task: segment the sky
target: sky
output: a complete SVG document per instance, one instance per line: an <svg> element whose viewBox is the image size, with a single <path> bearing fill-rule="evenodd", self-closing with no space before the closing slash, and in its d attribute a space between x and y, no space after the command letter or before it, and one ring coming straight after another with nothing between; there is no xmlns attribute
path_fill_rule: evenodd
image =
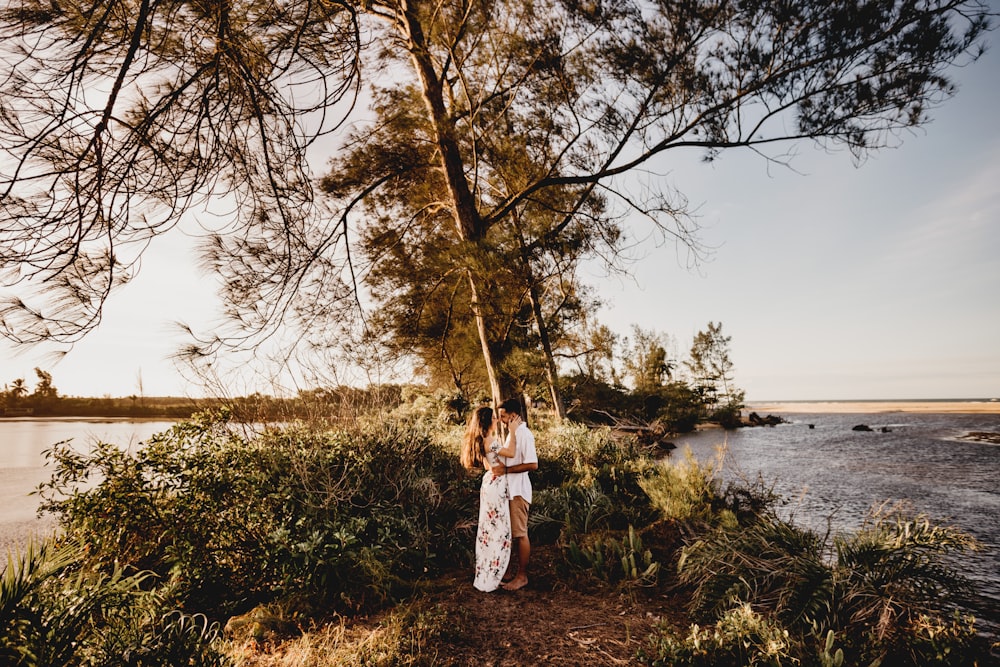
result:
<svg viewBox="0 0 1000 667"><path fill-rule="evenodd" d="M716 164L691 163L669 174L692 204L698 204L703 243L717 248L711 261L690 272L679 267L673 245L649 252L634 268L634 281L608 283L601 292L609 302L601 318L667 332L678 339L683 353L709 321L721 322L730 341L737 385L745 389L748 400L836 400L1000 397L1000 124L1000 43L993 32L994 48L975 64L958 72L959 94L932 113L933 123L902 138L901 147L875 154L857 168L846 151L831 154L806 143L798 145L793 170L769 165L750 153L725 153Z"/></svg>
<svg viewBox="0 0 1000 667"><path fill-rule="evenodd" d="M604 303L597 317L623 336L634 326L670 335L684 355L694 335L710 322L721 322L730 342L736 385L746 390L746 401L1000 398L1000 124L1000 32L989 36L994 47L978 62L954 73L959 94L931 113L932 123L902 137L901 146L876 153L856 167L847 151L827 152L807 143L796 144L791 169L770 164L750 152L728 152L709 165L693 153L655 166L695 207L702 243L714 249L710 260L688 269L683 251L670 244L643 243L629 277L608 276L596 265L589 265L583 279L596 288ZM214 279L195 269L191 239L177 229L151 246L138 277L109 301L100 328L52 364L49 347L18 350L0 340L0 385L21 377L34 388L36 366L48 371L63 396L199 396L203 393L170 358L185 341L173 323L209 324L218 312Z"/></svg>

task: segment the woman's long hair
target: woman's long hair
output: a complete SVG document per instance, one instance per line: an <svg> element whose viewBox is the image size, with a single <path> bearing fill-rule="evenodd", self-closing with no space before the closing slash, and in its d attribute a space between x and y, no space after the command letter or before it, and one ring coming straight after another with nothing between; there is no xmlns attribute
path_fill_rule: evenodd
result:
<svg viewBox="0 0 1000 667"><path fill-rule="evenodd" d="M460 458L462 465L471 470L481 466L486 454L485 447L485 438L493 423L493 410L489 407L481 407L474 412L469 422L462 444Z"/></svg>

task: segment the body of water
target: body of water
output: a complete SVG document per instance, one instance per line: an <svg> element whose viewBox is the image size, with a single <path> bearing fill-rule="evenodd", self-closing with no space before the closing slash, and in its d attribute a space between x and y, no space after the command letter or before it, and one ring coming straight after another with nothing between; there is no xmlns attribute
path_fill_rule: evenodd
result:
<svg viewBox="0 0 1000 667"><path fill-rule="evenodd" d="M856 531L871 508L887 501L904 503L913 511L952 524L975 537L984 548L962 560L961 570L972 579L978 595L973 610L989 635L1000 636L1000 445L962 439L971 432L1000 432L1000 414L973 414L889 411L864 413L775 413L791 422L771 427L753 427L728 432L710 429L674 439L678 447L688 446L699 461L719 460L719 450L724 451L719 475L724 481L761 478L787 501L781 512L798 525L825 533L828 523L834 531ZM854 426L863 424L873 428L872 432L853 431Z"/></svg>
<svg viewBox="0 0 1000 667"><path fill-rule="evenodd" d="M41 499L31 493L42 483L51 479L51 470L45 467L44 452L58 442L69 440L73 446L85 452L97 441L114 443L124 447L134 446L156 433L168 430L176 422L84 419L26 419L0 419L0 554L23 543L31 534L47 534L53 526L51 519L39 518L36 512Z"/></svg>

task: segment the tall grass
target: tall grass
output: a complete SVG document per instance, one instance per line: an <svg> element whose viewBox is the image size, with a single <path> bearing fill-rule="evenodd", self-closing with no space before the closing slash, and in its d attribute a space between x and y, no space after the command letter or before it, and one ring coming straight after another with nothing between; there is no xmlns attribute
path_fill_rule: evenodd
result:
<svg viewBox="0 0 1000 667"><path fill-rule="evenodd" d="M264 646L250 638L238 637L225 641L224 650L233 657L235 667L300 667L304 665L350 667L431 667L445 662L439 652L442 645L447 643L448 636L456 631L455 620L438 609L424 605L402 605L373 625L349 627L342 618L311 629L300 636L275 646Z"/></svg>
<svg viewBox="0 0 1000 667"><path fill-rule="evenodd" d="M837 636L848 664L933 665L972 665L988 656L988 648L976 634L973 620L960 612L959 604L968 590L968 580L954 567L954 558L978 546L969 535L922 515L910 516L900 508L876 508L857 532L823 537L778 518L768 510L749 523L719 526L686 547L679 563L681 579L692 591L692 613L696 619L721 624L738 608L748 608L768 622L775 622L795 636L803 664L817 664L820 639ZM681 655L677 640L659 638L660 655ZM702 664L695 661L676 664Z"/></svg>

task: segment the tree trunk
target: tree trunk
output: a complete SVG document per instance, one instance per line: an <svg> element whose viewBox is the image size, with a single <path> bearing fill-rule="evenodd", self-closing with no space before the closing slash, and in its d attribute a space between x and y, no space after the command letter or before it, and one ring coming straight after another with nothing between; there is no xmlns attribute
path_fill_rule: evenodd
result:
<svg viewBox="0 0 1000 667"><path fill-rule="evenodd" d="M453 216L460 238L477 246L485 234L483 223L465 177L464 166L458 142L454 137L453 126L444 103L443 85L434 67L419 18L411 7L404 5L404 22L397 24L402 37L407 40L408 50L421 82L422 94L428 110L440 156L441 167L447 186ZM492 355L487 323L482 310L483 298L473 270L468 267L467 272L471 293L472 308L480 341L494 404L498 406L503 399Z"/></svg>
<svg viewBox="0 0 1000 667"><path fill-rule="evenodd" d="M546 380L549 387L554 409L558 420L563 421L566 416L564 407L558 387L558 371L555 363L547 328L542 313L537 287L532 280L529 290L529 295L536 324L538 328L545 359Z"/></svg>
<svg viewBox="0 0 1000 667"><path fill-rule="evenodd" d="M471 301L482 349L483 356L491 389L494 406L498 407L503 399L501 389L494 366L492 354L490 347L486 322L481 311L481 303L479 295L479 290L472 271L470 269L467 273L472 296Z"/></svg>
<svg viewBox="0 0 1000 667"><path fill-rule="evenodd" d="M558 387L558 370L555 362L548 330L542 310L538 290L537 282L529 258L525 241L521 230L519 216L515 215L513 219L517 226L517 230L522 266L529 288L529 296L533 317L537 326L545 360L545 372L553 407L558 421L564 420L566 416L565 410Z"/></svg>

